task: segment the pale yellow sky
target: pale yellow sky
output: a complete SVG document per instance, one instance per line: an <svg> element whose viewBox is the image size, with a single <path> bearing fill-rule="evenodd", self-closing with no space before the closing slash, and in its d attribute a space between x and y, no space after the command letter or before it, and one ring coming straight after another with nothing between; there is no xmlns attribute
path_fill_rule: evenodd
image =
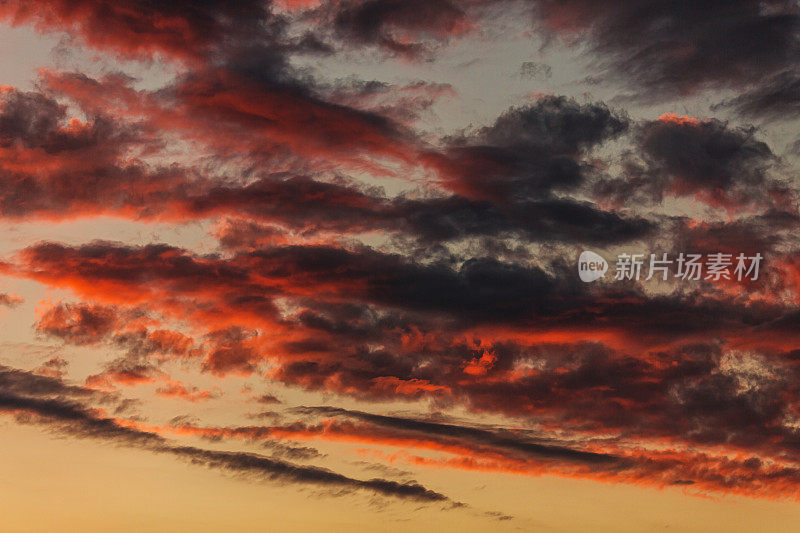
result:
<svg viewBox="0 0 800 533"><path fill-rule="evenodd" d="M58 531L183 531L214 532L223 529L241 531L312 532L324 529L336 532L359 531L379 532L510 531L644 533L650 531L714 532L742 532L764 530L777 533L794 532L800 519L800 510L794 502L781 503L734 497L702 498L684 495L680 489L659 490L555 478L445 471L415 470L415 478L432 488L447 487L453 497L469 503L473 508L442 511L437 507L390 501L377 502L363 494L335 496L318 489L244 480L141 451L45 435L39 428L16 425L7 419L2 424L3 438L0 443L0 502L3 518L2 530L11 533ZM495 521L481 515L482 511L495 509L514 515L513 521ZM343 453L357 460L353 447Z"/></svg>

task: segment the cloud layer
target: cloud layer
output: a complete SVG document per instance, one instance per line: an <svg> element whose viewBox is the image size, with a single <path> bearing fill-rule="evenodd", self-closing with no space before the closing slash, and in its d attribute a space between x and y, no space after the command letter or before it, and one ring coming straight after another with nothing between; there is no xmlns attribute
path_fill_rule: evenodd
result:
<svg viewBox="0 0 800 533"><path fill-rule="evenodd" d="M83 2L5 2L0 9L5 23L69 37L66 43L105 62L102 69L48 66L30 88L0 86L0 216L5 224L39 228L103 218L141 228L199 229L204 241L120 238L116 240L45 238L16 241L1 258L0 313L31 312L17 288L33 282L59 296L37 304L29 320L37 340L79 352L104 351L89 373L76 376L66 360L50 355L29 369L0 366L0 412L71 438L105 441L259 479L343 489L461 509L448 491L405 479L356 477L328 469L325 455L307 443L346 443L369 455L372 465L558 476L768 498L797 498L800 482L800 371L797 341L800 265L794 155L775 142L797 105L798 8L793 2L511 1L332 0L321 2ZM627 95L612 101L534 90L508 99L490 118L456 129L435 122L463 94L425 67L495 34L505 11L525 14L514 21L519 35L536 37L566 53L579 49L593 61L591 76ZM612 279L584 285L575 273L577 256L589 247L610 258L621 252L764 254L765 262L757 280L707 279L685 284L672 275L667 283ZM148 417L131 411L122 391L133 390L155 405L258 405L225 425L186 416ZM333 74L372 54L427 78L391 81ZM707 100L709 116L641 112L684 97L694 110ZM330 405L311 407L286 402L273 388L329 399ZM157 82L132 77L133 67L165 72ZM245 377L248 383L238 404L225 386Z"/></svg>

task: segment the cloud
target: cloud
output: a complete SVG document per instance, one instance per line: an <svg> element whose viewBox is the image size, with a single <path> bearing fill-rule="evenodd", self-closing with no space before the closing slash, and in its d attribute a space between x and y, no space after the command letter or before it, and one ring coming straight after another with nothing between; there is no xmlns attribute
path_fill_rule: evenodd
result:
<svg viewBox="0 0 800 533"><path fill-rule="evenodd" d="M121 213L143 208L143 202L151 201L187 177L179 171L165 168L153 169L139 159L159 144L142 124L117 121L103 114L91 114L87 120L68 118L67 106L40 92L24 92L5 86L0 91L0 181L3 185L0 195L0 211L5 219L23 219L30 217L53 219L72 218L86 214Z"/></svg>
<svg viewBox="0 0 800 533"><path fill-rule="evenodd" d="M460 3L449 0L412 0L408 1L394 0L346 0L330 3L328 18L332 19L332 25L337 36L351 46L368 45L376 46L391 54L416 59L423 59L431 56L433 49L438 42L446 41L449 37L467 32L470 27L470 22Z"/></svg>
<svg viewBox="0 0 800 533"><path fill-rule="evenodd" d="M156 389L156 395L168 398L177 398L192 402L197 402L210 400L219 397L214 392L206 390L201 390L193 386L187 386L182 382L174 380L169 380L167 384Z"/></svg>
<svg viewBox="0 0 800 533"><path fill-rule="evenodd" d="M31 2L14 0L3 4L0 16L15 25L27 23L42 31L66 31L77 36L85 43L95 49L114 52L125 58L151 58L155 55L184 59L207 58L214 52L233 41L270 38L279 19L269 12L269 3L250 0L233 4L221 1L154 3L135 0L127 0L110 5L94 0L43 2L38 0Z"/></svg>
<svg viewBox="0 0 800 533"><path fill-rule="evenodd" d="M278 404L282 403L277 397L269 393L265 393L257 397L256 400L258 403L268 405L274 404Z"/></svg>
<svg viewBox="0 0 800 533"><path fill-rule="evenodd" d="M772 174L779 161L766 143L758 139L756 128L732 127L722 121L711 119L704 120L670 114L665 114L656 120L643 123L636 129L636 144L644 164L630 161L626 176L602 183L599 192L619 198L636 199L646 198L652 201L660 201L666 196L691 196L716 206L729 207L757 202L762 204L770 202L770 188L777 194L783 188Z"/></svg>
<svg viewBox="0 0 800 533"><path fill-rule="evenodd" d="M679 293L651 297L633 288L612 286L598 292L582 284L558 261L544 268L483 257L454 263L446 261L423 262L361 246L342 248L329 245L291 245L238 253L229 257L201 256L168 245L134 247L100 241L77 248L45 243L21 251L15 264L5 266L6 273L35 279L49 285L75 291L77 295L107 305L144 306L159 316L189 322L207 333L201 343L161 330L111 337L138 357L156 352L171 356L203 356L203 368L216 374L252 372L267 352L296 361L298 354L328 354L335 338L351 349L341 355L361 359L376 351L365 347L369 340L386 347L388 361L400 347L386 344L411 330L436 336L438 327L498 340L538 336L542 339L601 339L615 346L641 345L644 340L665 342L677 335L688 340L701 333L746 335L748 325L770 322L788 311L784 305L769 301L749 306L723 295L709 295L701 299ZM279 371L289 381L334 370L329 360L321 360L308 367L298 362ZM423 373L406 377L433 390L447 390L449 384L430 383L430 375ZM371 378L402 378L404 374L376 374ZM763 283L773 283L774 275L766 272ZM368 388L388 385L386 380L373 382ZM471 354L465 360L481 359L482 354ZM288 303L297 310L282 311ZM408 372L405 362L397 371ZM412 390L394 385L393 390Z"/></svg>
<svg viewBox="0 0 800 533"><path fill-rule="evenodd" d="M402 483L378 478L367 480L358 480L333 472L315 467L301 466L244 452L225 452L200 449L188 446L177 446L164 449L164 452L188 459L193 463L213 468L265 477L266 479L302 483L311 483L321 486L328 486L347 489L366 490L380 495L430 503L445 503L449 501L447 497L413 482Z"/></svg>
<svg viewBox="0 0 800 533"><path fill-rule="evenodd" d="M5 3L0 18L62 33L118 62L101 76L43 69L34 91L0 88L0 214L6 223L38 223L111 216L141 223L214 225L200 247L130 242L29 243L0 261L0 274L69 292L70 301L40 305L34 330L47 339L111 352L79 387L66 384L67 362L48 353L34 373L0 367L0 410L62 434L101 439L248 476L355 490L455 506L445 495L413 482L362 479L284 460L310 461L322 456L295 441L328 440L365 447L373 460L431 468L569 477L771 497L793 496L799 481L797 325L800 284L795 186L762 131L731 121L668 114L641 122L602 102L553 95L532 97L462 131L442 132L435 112L463 104L456 87L444 82L326 79L339 70L316 70L299 55L341 53L334 63L373 53L396 55L408 69L459 36L493 39L490 11L509 2L359 0L281 3L279 15L270 4L84 2ZM793 104L797 10L784 2L568 2L529 1L539 28L588 49L609 81L616 78L646 100L722 88L738 91L719 105L734 112L773 119ZM287 423L275 412L250 415L268 425L220 427L185 418L149 428L117 389L141 385L136 394L198 402L219 398L223 387L191 385L195 377L173 377L172 364L220 383L243 376L256 383L246 394L261 404L281 403L267 391L281 384L346 402L369 401L375 412L333 407L299 409L300 420ZM574 261L585 247L610 257L619 251L764 253L767 258L759 282L635 283L610 279L591 285L578 281ZM382 402L465 410L472 419L512 420L519 427L380 413ZM211 439L239 438L264 445L272 456L210 449L167 440L166 434ZM135 69L119 58L151 61L171 75L162 85L114 71ZM548 69L528 61L517 76L548 76ZM1 294L0 305L17 305L16 297Z"/></svg>
<svg viewBox="0 0 800 533"><path fill-rule="evenodd" d="M288 482L369 491L380 495L431 503L449 503L447 497L414 482L403 483L382 479L359 480L317 467L298 465L252 453L211 450L171 443L158 434L123 425L116 419L104 417L97 411L72 398L89 398L96 393L89 390L67 385L54 378L33 375L23 371L2 367L0 371L0 411L17 416L20 420L41 425L59 433L78 438L90 438L138 448L184 459L194 464L280 482Z"/></svg>
<svg viewBox="0 0 800 533"><path fill-rule="evenodd" d="M612 75L623 83L636 88L642 97L651 99L691 93L709 86L740 88L788 68L796 68L796 52L800 43L797 32L800 16L792 2L778 0L765 3L752 0L682 2L678 1L656 2L645 0L607 2L600 4L587 0L552 1L542 0L533 3L537 20L549 31L569 41L587 41Z"/></svg>
<svg viewBox="0 0 800 533"><path fill-rule="evenodd" d="M584 451L563 446L544 444L504 435L500 432L469 427L438 423L421 420L373 414L331 407L299 407L294 410L300 413L327 416L338 416L360 420L377 426L400 430L461 439L480 445L487 445L520 453L534 458L581 462L589 464L614 463L620 459L611 455Z"/></svg>
<svg viewBox="0 0 800 533"><path fill-rule="evenodd" d="M713 107L714 110L732 108L738 113L751 118L766 119L773 121L781 121L790 120L800 109L800 78L795 71L783 71L763 80L760 84L746 90L737 96L722 102Z"/></svg>
<svg viewBox="0 0 800 533"><path fill-rule="evenodd" d="M25 301L20 297L15 295L4 293L0 293L0 305L11 308L17 307Z"/></svg>
<svg viewBox="0 0 800 533"><path fill-rule="evenodd" d="M118 317L112 308L96 305L70 304L59 304L48 308L43 312L39 320L35 325L36 330L41 333L63 339L72 344L80 345L96 343L114 330L118 323Z"/></svg>
<svg viewBox="0 0 800 533"><path fill-rule="evenodd" d="M508 110L493 125L454 139L441 151L424 150L403 126L381 114L325 101L283 71L288 68L279 61L273 73L261 71L257 78L229 69L211 69L187 76L168 91L149 94L133 91L120 76L91 81L83 75L45 73L43 83L57 94L71 97L95 117L87 123L66 120L66 107L45 94L9 91L5 110L8 140L5 158L0 150L0 167L8 169L0 202L4 217L22 220L71 218L110 215L138 220L181 221L231 217L218 236L226 246L286 241L285 229L301 234L382 231L427 242L484 237L523 237L537 241L555 238L587 243L615 243L642 237L652 228L651 222L569 198L553 198L551 192L576 189L594 169L582 159L588 149L622 133L628 121L600 104L581 105L564 98L546 98L529 107ZM420 197L388 196L382 191L342 178L331 180L302 175L264 174L234 181L188 164L166 166L149 160L154 148L164 141L157 133L176 132L211 146L218 156L238 152L253 164L280 145L307 157L332 157L350 165L359 157L394 157L406 162L418 157L440 175L445 185L457 194L441 192ZM308 129L295 110L308 111ZM285 102L270 110L277 92ZM319 144L309 137L319 134ZM213 92L213 101L202 101Z"/></svg>
<svg viewBox="0 0 800 533"><path fill-rule="evenodd" d="M430 161L442 174L445 185L460 194L473 199L486 199L500 203L540 199L552 190L570 190L581 184L589 168L579 159L587 150L619 135L629 127L627 118L610 110L603 104L581 104L565 97L547 96L526 107L512 108L503 113L492 125L478 129L473 134L452 138L445 155L430 154Z"/></svg>
<svg viewBox="0 0 800 533"><path fill-rule="evenodd" d="M378 415L332 407L303 408L294 411L318 419L316 423L297 422L284 426L199 427L188 424L175 425L167 428L170 432L216 438L323 440L354 443L360 447L395 448L396 452L387 453L368 449L371 456L391 462L403 461L417 466L536 475L548 474L659 486L688 486L695 494L707 491L771 497L790 497L800 478L800 472L794 462L775 458L779 464L766 463L753 455L732 459L725 453L718 454L697 452L690 449L674 449L675 442L650 441L648 448L630 448L606 434L600 437L584 431L572 438L568 446L555 439L530 430L464 426L394 416ZM751 380L765 377L757 366L738 374L749 365L747 358L723 359L724 373L744 376ZM580 450L580 445L594 449L614 449L613 453L588 452Z"/></svg>

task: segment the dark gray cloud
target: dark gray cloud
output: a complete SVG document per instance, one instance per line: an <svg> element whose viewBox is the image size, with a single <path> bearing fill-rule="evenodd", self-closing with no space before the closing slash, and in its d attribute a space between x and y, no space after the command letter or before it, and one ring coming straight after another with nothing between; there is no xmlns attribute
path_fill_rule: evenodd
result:
<svg viewBox="0 0 800 533"><path fill-rule="evenodd" d="M625 202L660 201L666 196L692 196L711 204L724 207L753 203L768 204L771 192L780 194L786 188L774 178L779 161L754 127L736 127L715 119L698 119L667 115L656 120L642 123L635 130L636 151L627 160L623 178L601 179L595 190L601 195Z"/></svg>
<svg viewBox="0 0 800 533"><path fill-rule="evenodd" d="M543 191L539 200L521 199L510 204L498 205L490 201L456 195L421 198L398 197L390 198L344 183L329 183L298 176L285 179L264 179L242 188L216 188L201 197L188 200L191 209L198 216L209 216L215 212L239 213L265 222L231 219L220 228L218 236L222 245L229 248L256 248L278 244L286 239L281 227L302 233L323 232L353 233L380 229L393 234L412 237L426 243L450 241L474 237L522 236L525 240L603 244L628 241L647 235L654 227L654 223L644 218L607 211L593 204L565 198L551 198ZM510 190L514 187L510 181L500 185ZM487 183L485 187L495 189L497 184Z"/></svg>
<svg viewBox="0 0 800 533"><path fill-rule="evenodd" d="M770 77L766 78L760 83L746 90L737 96L727 100L713 107L714 110L731 108L740 114L755 119L767 119L773 121L786 121L795 119L800 111L800 72L796 70L782 72Z"/></svg>
<svg viewBox="0 0 800 533"><path fill-rule="evenodd" d="M187 459L193 463L203 465L212 468L253 475L276 481L286 481L338 488L369 491L385 496L401 498L423 502L448 503L447 497L414 482L403 483L379 478L360 480L352 478L327 470L314 467L297 465L251 453L215 451L188 446L171 446L155 450Z"/></svg>
<svg viewBox="0 0 800 533"><path fill-rule="evenodd" d="M337 36L351 46L372 45L392 54L415 58L429 57L436 44L465 29L467 24L467 18L458 1L444 0L343 0L329 3L328 8L333 27Z"/></svg>
<svg viewBox="0 0 800 533"><path fill-rule="evenodd" d="M629 125L628 119L623 113L610 109L604 103L594 103L580 104L573 99L562 96L546 96L527 106L512 108L501 114L491 126L480 128L475 135L475 140L491 146L544 151L553 154L573 155L611 139L626 131Z"/></svg>
<svg viewBox="0 0 800 533"><path fill-rule="evenodd" d="M290 482L373 492L380 495L424 502L451 502L447 497L414 482L402 483L378 478L367 480L354 479L322 468L298 465L252 453L219 451L173 444L158 434L122 425L112 418L105 418L84 402L96 395L94 391L64 384L60 380L0 366L0 411L15 415L19 421L38 424L56 432L79 438L91 438L182 458L194 464L281 482Z"/></svg>
<svg viewBox="0 0 800 533"><path fill-rule="evenodd" d="M560 96L547 96L530 105L510 109L501 114L492 125L481 128L471 133L449 138L444 155L429 154L430 163L440 170L446 185L457 193L470 198L488 200L501 206L520 202L546 198L551 191L570 191L582 184L593 167L582 159L590 149L618 136L628 129L629 121L625 115L611 110L602 103L579 104L575 100Z"/></svg>
<svg viewBox="0 0 800 533"><path fill-rule="evenodd" d="M336 416L361 420L379 426L398 430L467 440L477 445L487 445L539 459L553 459L591 464L608 464L620 462L620 458L607 454L588 452L566 446L538 443L531 440L526 440L523 436L480 428L440 423L417 419L380 415L333 407L297 407L294 411L305 414L314 414L324 416Z"/></svg>
<svg viewBox="0 0 800 533"><path fill-rule="evenodd" d="M578 36L588 40L611 73L620 82L636 88L645 98L661 98L690 93L708 86L741 88L790 67L796 69L800 47L800 14L795 3L788 0L700 0L696 1L616 0L601 3L590 0L538 0L532 2L538 18L546 28L569 39Z"/></svg>

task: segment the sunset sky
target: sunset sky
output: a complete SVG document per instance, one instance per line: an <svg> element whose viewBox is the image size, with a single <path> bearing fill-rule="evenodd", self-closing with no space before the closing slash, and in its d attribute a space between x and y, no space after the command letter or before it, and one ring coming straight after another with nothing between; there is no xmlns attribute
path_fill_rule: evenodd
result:
<svg viewBox="0 0 800 533"><path fill-rule="evenodd" d="M799 531L800 514L800 3L766 0L202 0L7 0L0 5L0 532L72 531L499 532ZM581 281L578 258L586 250L608 262L606 275L590 283ZM620 258L641 254L642 277L620 276ZM680 256L698 255L699 280L681 275ZM735 275L739 258L761 257L758 274ZM713 276L716 253L731 259L726 275ZM647 280L651 256L672 261Z"/></svg>

